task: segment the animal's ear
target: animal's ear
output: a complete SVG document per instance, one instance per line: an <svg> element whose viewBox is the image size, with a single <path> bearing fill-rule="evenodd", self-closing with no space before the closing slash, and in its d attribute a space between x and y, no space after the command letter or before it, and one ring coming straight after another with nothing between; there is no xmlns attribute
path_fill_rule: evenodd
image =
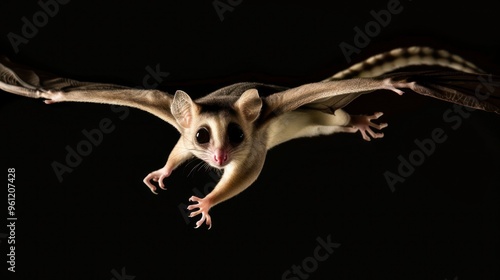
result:
<svg viewBox="0 0 500 280"><path fill-rule="evenodd" d="M175 94L173 100L171 104L171 110L172 114L176 120L181 126L185 128L189 128L191 124L192 120L198 109L198 105L194 103L188 94L182 90L178 90Z"/></svg>
<svg viewBox="0 0 500 280"><path fill-rule="evenodd" d="M256 89L249 89L244 92L236 102L235 105L236 110L249 122L254 122L258 117L260 113L262 106L262 101Z"/></svg>

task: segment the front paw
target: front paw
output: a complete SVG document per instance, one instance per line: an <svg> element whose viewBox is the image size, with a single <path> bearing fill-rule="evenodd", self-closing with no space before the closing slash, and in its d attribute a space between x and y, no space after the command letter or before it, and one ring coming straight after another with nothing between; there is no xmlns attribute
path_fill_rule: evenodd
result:
<svg viewBox="0 0 500 280"><path fill-rule="evenodd" d="M154 194L157 194L156 189L156 187L151 181L157 182L159 187L164 190L166 190L166 188L163 182L163 180L171 174L171 171L164 167L158 170L154 171L150 173L145 177L143 181Z"/></svg>
<svg viewBox="0 0 500 280"><path fill-rule="evenodd" d="M355 128L359 130L362 135L362 138L367 141L371 140L370 136L373 138L381 138L385 135L382 133L377 133L372 130L372 128L379 130L381 130L389 125L386 123L376 124L371 121L377 119L383 115L383 112L378 112L369 116L361 115L355 116L351 116L351 120L350 125Z"/></svg>
<svg viewBox="0 0 500 280"><path fill-rule="evenodd" d="M194 228L198 228L205 222L208 227L209 225L209 229L211 228L212 224L210 215L208 213L213 204L212 203L207 197L203 198L199 198L195 196L193 196L188 200L197 202L196 204L192 204L187 207L188 211L189 210L199 209L190 213L189 217L193 217L198 215L201 214L202 216L198 222L196 223L196 227Z"/></svg>
<svg viewBox="0 0 500 280"><path fill-rule="evenodd" d="M47 91L37 91L37 93L40 97L45 99L44 102L46 104L51 104L60 102L64 101L65 94L61 91L55 91L49 90Z"/></svg>

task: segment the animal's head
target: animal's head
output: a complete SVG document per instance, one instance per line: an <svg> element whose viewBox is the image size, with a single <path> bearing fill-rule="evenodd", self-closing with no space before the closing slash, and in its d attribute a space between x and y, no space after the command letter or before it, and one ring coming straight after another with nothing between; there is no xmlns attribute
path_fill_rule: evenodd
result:
<svg viewBox="0 0 500 280"><path fill-rule="evenodd" d="M184 139L184 146L192 152L197 157L201 159L210 165L217 168L223 168L231 162L240 158L248 156L249 149L252 144L252 135L254 127L253 123L258 118L262 106L262 102L256 89L252 89L245 91L240 97L228 96L217 96L207 100L198 102L193 101L188 94L182 91L177 91L172 102L171 109L173 115L178 123L182 128L182 136Z"/></svg>

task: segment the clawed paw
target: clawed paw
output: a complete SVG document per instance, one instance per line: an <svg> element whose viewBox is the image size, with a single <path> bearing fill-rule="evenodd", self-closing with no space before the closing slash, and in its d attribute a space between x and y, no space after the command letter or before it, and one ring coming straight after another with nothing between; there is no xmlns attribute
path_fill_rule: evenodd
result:
<svg viewBox="0 0 500 280"><path fill-rule="evenodd" d="M152 193L157 194L158 194L156 191L156 187L151 181L158 183L158 185L162 190L166 190L166 186L164 184L163 180L169 176L171 174L171 170L170 170L165 167L158 170L154 171L150 173L145 177L143 181L146 186L150 189Z"/></svg>
<svg viewBox="0 0 500 280"><path fill-rule="evenodd" d="M199 198L195 196L193 196L188 200L192 202L198 202L190 205L186 208L189 210L194 210L196 211L191 212L189 216L190 217L194 217L200 214L202 215L200 219L196 223L196 227L194 228L198 228L205 222L208 227L209 225L209 229L210 229L212 225L211 218L208 212L212 206L212 203L206 197L204 198Z"/></svg>
<svg viewBox="0 0 500 280"><path fill-rule="evenodd" d="M48 91L38 91L37 93L43 98L45 98L44 103L47 104L51 104L63 101L64 99L64 95L62 91L54 91L50 90Z"/></svg>
<svg viewBox="0 0 500 280"><path fill-rule="evenodd" d="M389 125L386 123L376 124L371 121L377 119L384 114L381 112L377 112L372 115L366 116L365 115L351 116L351 120L350 125L360 131L363 139L367 141L371 141L371 138L381 138L385 135L382 133L373 132L372 128L379 130L381 130Z"/></svg>

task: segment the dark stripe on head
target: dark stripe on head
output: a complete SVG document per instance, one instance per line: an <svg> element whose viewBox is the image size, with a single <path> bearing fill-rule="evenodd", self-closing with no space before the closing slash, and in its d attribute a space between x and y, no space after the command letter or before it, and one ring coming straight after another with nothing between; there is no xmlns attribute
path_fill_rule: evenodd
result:
<svg viewBox="0 0 500 280"><path fill-rule="evenodd" d="M199 104L201 108L200 113L205 114L218 114L223 111L228 113L231 115L236 115L236 112L233 107L228 104L216 102L213 103Z"/></svg>

